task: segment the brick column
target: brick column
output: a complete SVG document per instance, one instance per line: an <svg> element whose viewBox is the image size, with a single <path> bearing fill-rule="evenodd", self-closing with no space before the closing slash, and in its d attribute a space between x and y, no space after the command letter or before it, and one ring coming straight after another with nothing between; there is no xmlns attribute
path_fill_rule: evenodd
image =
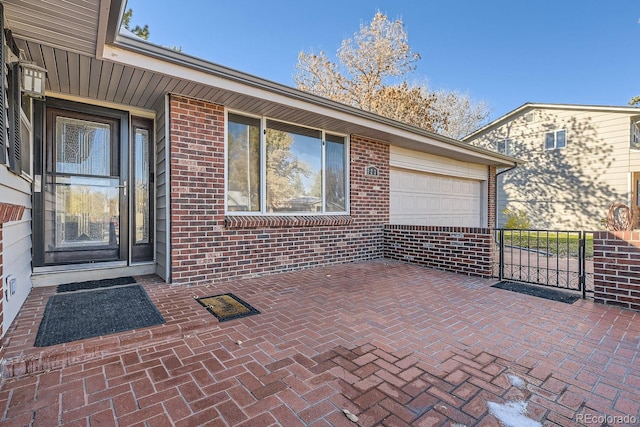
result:
<svg viewBox="0 0 640 427"><path fill-rule="evenodd" d="M640 311L640 231L624 231L614 232L600 231L594 233L594 300L599 303L616 305Z"/></svg>

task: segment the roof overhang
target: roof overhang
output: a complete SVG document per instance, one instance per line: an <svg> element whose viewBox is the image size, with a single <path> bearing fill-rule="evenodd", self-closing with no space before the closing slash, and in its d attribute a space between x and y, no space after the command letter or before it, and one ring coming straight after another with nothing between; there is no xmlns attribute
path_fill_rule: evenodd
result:
<svg viewBox="0 0 640 427"><path fill-rule="evenodd" d="M223 105L227 108L347 134L353 134L388 142L393 145L467 162L506 167L516 165L516 159L472 146L462 142L277 83L119 33L120 24L126 5L126 0L54 0L46 2L39 0L3 0L6 5L9 25L15 25L14 36L29 59L48 69L47 86L49 96L66 95L150 110L162 105L167 92L182 95ZM81 49L66 48L64 44L73 44L69 34L56 22L46 23L46 16L59 8L79 8L86 5L81 14L73 15L86 28ZM26 18L13 19L11 14L24 9L25 3L36 5L35 16L41 26L29 25ZM54 45L50 40L59 40Z"/></svg>

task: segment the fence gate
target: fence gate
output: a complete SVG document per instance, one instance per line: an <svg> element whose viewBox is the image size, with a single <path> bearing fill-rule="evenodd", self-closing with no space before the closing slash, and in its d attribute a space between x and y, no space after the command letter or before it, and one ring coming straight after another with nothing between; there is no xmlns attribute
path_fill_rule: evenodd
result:
<svg viewBox="0 0 640 427"><path fill-rule="evenodd" d="M504 280L537 284L581 292L583 297L588 293L593 291L593 232L580 231L534 230L507 229L495 229L495 240L497 248L494 260L494 276Z"/></svg>

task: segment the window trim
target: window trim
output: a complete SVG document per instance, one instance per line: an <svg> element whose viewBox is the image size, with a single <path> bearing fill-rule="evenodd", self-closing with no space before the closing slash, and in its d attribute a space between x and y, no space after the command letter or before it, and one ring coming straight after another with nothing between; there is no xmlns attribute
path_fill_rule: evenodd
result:
<svg viewBox="0 0 640 427"><path fill-rule="evenodd" d="M640 122L637 121L635 122L632 121L631 126L631 131L630 148L636 150L640 149Z"/></svg>
<svg viewBox="0 0 640 427"><path fill-rule="evenodd" d="M262 116L231 109L225 109L224 116L224 208L226 216L234 217L238 216L251 217L285 217L308 216L339 216L350 215L350 135L304 125L268 116ZM321 160L322 176L322 212L266 212L266 191L267 187L266 176L267 161L266 156L267 149L266 144L266 133L268 120L321 132L322 150ZM227 194L229 181L228 146L228 136L229 114L235 114L260 120L260 193L260 212L236 211L229 211ZM344 138L345 154L344 162L345 188L345 211L326 211L326 175L325 171L326 153L326 134L328 134Z"/></svg>
<svg viewBox="0 0 640 427"><path fill-rule="evenodd" d="M20 112L21 120L21 124L24 124L28 131L28 135L23 135L21 131L21 142L22 146L21 151L21 156L22 166L21 173L22 177L29 181L33 181L34 171L33 163L34 149L34 140L33 101L31 98L27 98L27 102L31 103L29 110L29 115L28 117L21 105Z"/></svg>
<svg viewBox="0 0 640 427"><path fill-rule="evenodd" d="M546 131L544 134L544 140L543 142L545 151L558 150L566 148L568 143L567 138L567 133L566 129L562 128L564 129L559 129L550 131ZM561 132L564 132L564 146L560 147L559 148L557 142L558 140L557 135ZM553 134L554 142L553 147L548 148L546 143L547 137L548 134Z"/></svg>
<svg viewBox="0 0 640 427"><path fill-rule="evenodd" d="M496 152L501 153L499 154L511 155L513 151L513 140L510 138L503 138L505 139L498 140L496 143ZM505 148L502 152L500 149L500 144L503 143Z"/></svg>

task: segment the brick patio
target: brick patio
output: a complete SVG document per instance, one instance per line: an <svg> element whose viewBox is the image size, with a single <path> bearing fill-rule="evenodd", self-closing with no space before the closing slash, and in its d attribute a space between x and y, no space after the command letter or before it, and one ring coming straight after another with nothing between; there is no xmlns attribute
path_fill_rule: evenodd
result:
<svg viewBox="0 0 640 427"><path fill-rule="evenodd" d="M360 417L356 425L493 426L501 425L489 411L489 403L526 402L526 416L545 425L573 426L589 420L603 424L599 416L640 418L640 313L581 300L571 306L489 287L493 281L438 271L387 260L377 260L281 274L204 286L166 285L152 277L138 278L168 323L143 330L38 349L32 347L46 300L55 289L35 288L5 339L4 381L0 390L1 423L7 425L214 425L353 426L341 410L346 409ZM260 310L263 314L220 323L193 299L199 297L231 291Z"/></svg>

